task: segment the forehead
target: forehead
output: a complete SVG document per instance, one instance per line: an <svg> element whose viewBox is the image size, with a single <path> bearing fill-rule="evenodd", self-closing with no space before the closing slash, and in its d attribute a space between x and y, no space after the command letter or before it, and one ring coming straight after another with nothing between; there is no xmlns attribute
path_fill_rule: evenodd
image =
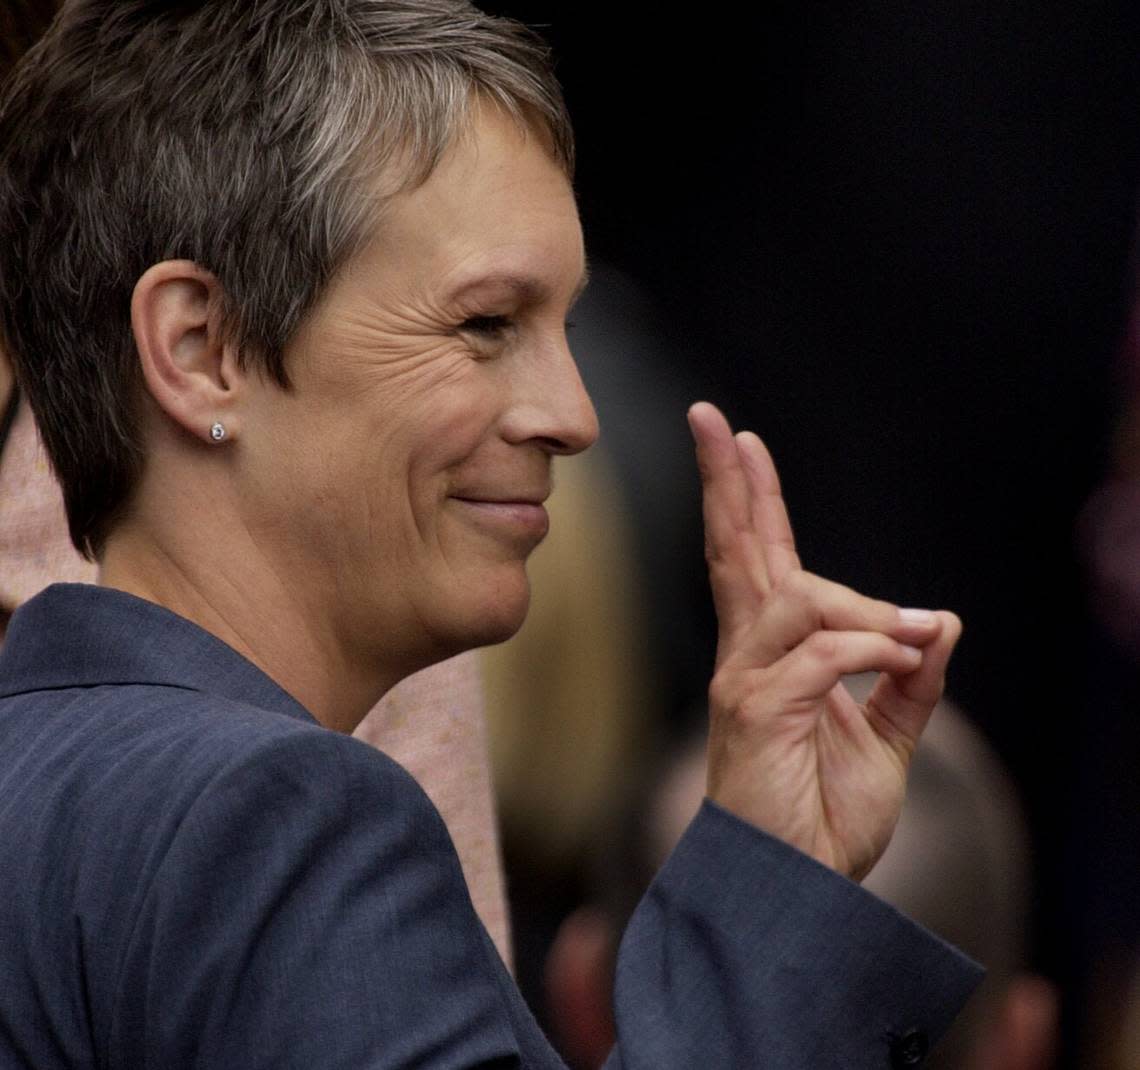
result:
<svg viewBox="0 0 1140 1070"><path fill-rule="evenodd" d="M494 106L476 105L469 124L424 183L392 198L364 259L384 268L388 279L415 282L467 296L480 287L510 289L529 299L579 289L585 272L582 232L570 182L540 136Z"/></svg>

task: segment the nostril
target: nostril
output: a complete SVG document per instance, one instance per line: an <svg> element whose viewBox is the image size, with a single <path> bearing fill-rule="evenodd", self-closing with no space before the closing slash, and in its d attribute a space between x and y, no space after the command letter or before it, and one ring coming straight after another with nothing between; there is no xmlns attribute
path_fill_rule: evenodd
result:
<svg viewBox="0 0 1140 1070"><path fill-rule="evenodd" d="M548 436L542 436L538 440L541 447L553 454L567 456L582 452L592 443L593 439L563 438Z"/></svg>

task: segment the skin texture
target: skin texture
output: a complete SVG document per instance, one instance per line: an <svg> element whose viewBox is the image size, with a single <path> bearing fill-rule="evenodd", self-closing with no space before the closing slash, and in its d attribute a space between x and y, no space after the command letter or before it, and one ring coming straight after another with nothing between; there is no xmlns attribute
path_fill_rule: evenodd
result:
<svg viewBox="0 0 1140 1070"><path fill-rule="evenodd" d="M108 543L101 581L164 604L220 636L278 681L329 727L350 731L380 694L411 672L460 650L504 639L520 626L530 597L524 562L547 530L542 502L551 490L551 458L585 449L597 435L597 423L565 341L565 317L585 277L582 236L571 188L540 139L491 107L475 107L471 125L425 184L394 199L375 238L334 280L286 353L293 388L287 392L242 366L220 331L218 281L189 262L165 262L150 269L135 288L133 323L148 394L148 466L128 517ZM207 431L216 420L226 426L226 440L212 444Z"/></svg>

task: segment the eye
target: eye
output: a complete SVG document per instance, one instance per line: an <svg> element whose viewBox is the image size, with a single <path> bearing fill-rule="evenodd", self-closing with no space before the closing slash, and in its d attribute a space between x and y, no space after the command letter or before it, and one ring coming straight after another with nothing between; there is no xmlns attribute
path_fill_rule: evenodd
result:
<svg viewBox="0 0 1140 1070"><path fill-rule="evenodd" d="M498 337L507 331L512 325L510 318L504 315L480 315L469 317L460 325L460 329L470 333L489 338Z"/></svg>

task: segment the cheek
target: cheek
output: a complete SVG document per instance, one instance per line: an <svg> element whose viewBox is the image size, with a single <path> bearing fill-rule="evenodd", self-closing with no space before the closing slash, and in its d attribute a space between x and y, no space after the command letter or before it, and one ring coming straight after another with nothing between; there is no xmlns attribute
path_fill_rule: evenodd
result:
<svg viewBox="0 0 1140 1070"><path fill-rule="evenodd" d="M307 399L303 404L289 399L258 426L255 440L238 444L247 451L249 474L241 491L243 509L263 538L307 551L316 559L327 562L365 536L371 514L379 514L378 503L384 490L377 482L385 477L384 449L361 407L344 404L337 406L318 405Z"/></svg>
<svg viewBox="0 0 1140 1070"><path fill-rule="evenodd" d="M434 492L435 497L445 496L466 470L492 466L498 415L498 393L489 377L466 376L463 381L434 392L424 400L417 417L406 422L407 436L402 453L407 459L406 470L410 495L417 500Z"/></svg>
<svg viewBox="0 0 1140 1070"><path fill-rule="evenodd" d="M439 512L467 466L484 467L490 457L502 391L496 387L493 368L449 353L445 359L384 376L356 377L355 389L321 390L323 404L298 407L293 433L280 434L260 445L266 463L275 466L273 499L267 503L279 516L291 514L321 548L321 557L341 556L340 568L356 555L381 548L392 562L413 560L426 544L439 540Z"/></svg>

